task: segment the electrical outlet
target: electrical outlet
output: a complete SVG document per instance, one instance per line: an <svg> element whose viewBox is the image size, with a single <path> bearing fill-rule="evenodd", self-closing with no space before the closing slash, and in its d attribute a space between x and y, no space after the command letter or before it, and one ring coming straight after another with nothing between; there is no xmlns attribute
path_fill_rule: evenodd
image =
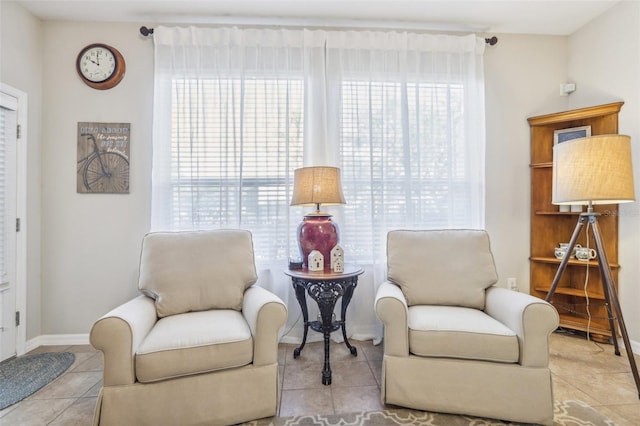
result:
<svg viewBox="0 0 640 426"><path fill-rule="evenodd" d="M510 290L517 291L517 282L515 277L511 277L507 279L507 288Z"/></svg>

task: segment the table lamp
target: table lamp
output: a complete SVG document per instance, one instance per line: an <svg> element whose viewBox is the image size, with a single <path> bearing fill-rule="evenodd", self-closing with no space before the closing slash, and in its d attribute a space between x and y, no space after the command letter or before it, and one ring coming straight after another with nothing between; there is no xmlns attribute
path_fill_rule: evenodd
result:
<svg viewBox="0 0 640 426"><path fill-rule="evenodd" d="M291 206L302 205L314 205L316 210L305 215L303 220L298 227L298 244L303 263L307 265L308 255L313 250L317 250L323 255L325 269L330 261L330 251L339 241L339 237L337 224L331 220L332 215L320 210L321 205L331 205L346 204L342 190L340 169L335 167L316 166L296 169L294 173L294 186Z"/></svg>
<svg viewBox="0 0 640 426"><path fill-rule="evenodd" d="M611 134L576 139L556 144L553 149L552 203L558 205L588 205L587 212L581 214L568 246L566 253L572 253L583 227L590 224L593 230L593 237L609 319L611 333L616 355L620 356L614 320L617 321L623 339L635 382L640 396L640 379L616 291L598 221L599 213L594 212L593 204L617 204L635 201L630 136ZM546 298L550 302L571 256L564 255Z"/></svg>

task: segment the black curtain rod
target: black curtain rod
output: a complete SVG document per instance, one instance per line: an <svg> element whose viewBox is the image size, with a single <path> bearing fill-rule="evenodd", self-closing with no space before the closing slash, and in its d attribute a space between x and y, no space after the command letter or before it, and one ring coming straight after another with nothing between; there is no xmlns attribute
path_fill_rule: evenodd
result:
<svg viewBox="0 0 640 426"><path fill-rule="evenodd" d="M148 28L145 26L141 26L139 30L141 35L142 35L146 37L154 34L154 29L152 28ZM493 46L497 44L499 39L495 36L493 36L489 38L485 38L485 41L488 45Z"/></svg>

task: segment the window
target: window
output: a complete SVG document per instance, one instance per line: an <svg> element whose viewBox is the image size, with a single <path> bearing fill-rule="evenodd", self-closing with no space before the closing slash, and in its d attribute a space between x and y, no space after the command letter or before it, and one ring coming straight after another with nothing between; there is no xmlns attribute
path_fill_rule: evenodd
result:
<svg viewBox="0 0 640 426"><path fill-rule="evenodd" d="M346 259L364 264L383 261L387 230L397 228L480 227L484 219L484 104L482 78L484 40L471 35L463 37L404 33L270 29L206 28L159 28L155 31L154 158L152 229L197 229L239 227L252 231L257 260L283 260L297 252L296 228L307 209L289 207L295 168L322 164L341 167L346 206L328 208L339 225Z"/></svg>
<svg viewBox="0 0 640 426"><path fill-rule="evenodd" d="M293 170L302 166L303 96L303 81L294 79L176 79L172 80L171 111L171 202L170 229L201 229L241 227L252 231L256 257L287 258L292 244L296 245L294 233L286 231L282 227L289 227L289 204Z"/></svg>
<svg viewBox="0 0 640 426"><path fill-rule="evenodd" d="M425 83L405 83L394 81L345 81L342 85L342 105L341 124L342 134L341 155L344 191L348 202L345 208L345 219L348 223L342 237L352 258L369 263L385 242L378 234L390 229L411 227L430 228L446 228L468 226L472 200L469 195L470 180L466 171L466 155L464 135L463 84Z"/></svg>

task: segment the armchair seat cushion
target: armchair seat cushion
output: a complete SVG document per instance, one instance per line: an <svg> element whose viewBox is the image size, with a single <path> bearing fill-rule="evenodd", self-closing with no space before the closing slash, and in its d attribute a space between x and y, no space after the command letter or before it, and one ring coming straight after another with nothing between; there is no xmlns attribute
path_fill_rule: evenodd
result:
<svg viewBox="0 0 640 426"><path fill-rule="evenodd" d="M193 312L169 316L159 320L145 339L135 355L136 375L139 382L148 383L178 377L243 366L251 363L253 356L253 342L249 326L241 313L234 310L213 310L210 311Z"/></svg>
<svg viewBox="0 0 640 426"><path fill-rule="evenodd" d="M409 307L408 312L409 344L409 351L415 355L427 357L438 357L480 360L507 363L517 363L519 359L519 345L517 336L514 332L482 311L471 308L452 306L421 305Z"/></svg>

